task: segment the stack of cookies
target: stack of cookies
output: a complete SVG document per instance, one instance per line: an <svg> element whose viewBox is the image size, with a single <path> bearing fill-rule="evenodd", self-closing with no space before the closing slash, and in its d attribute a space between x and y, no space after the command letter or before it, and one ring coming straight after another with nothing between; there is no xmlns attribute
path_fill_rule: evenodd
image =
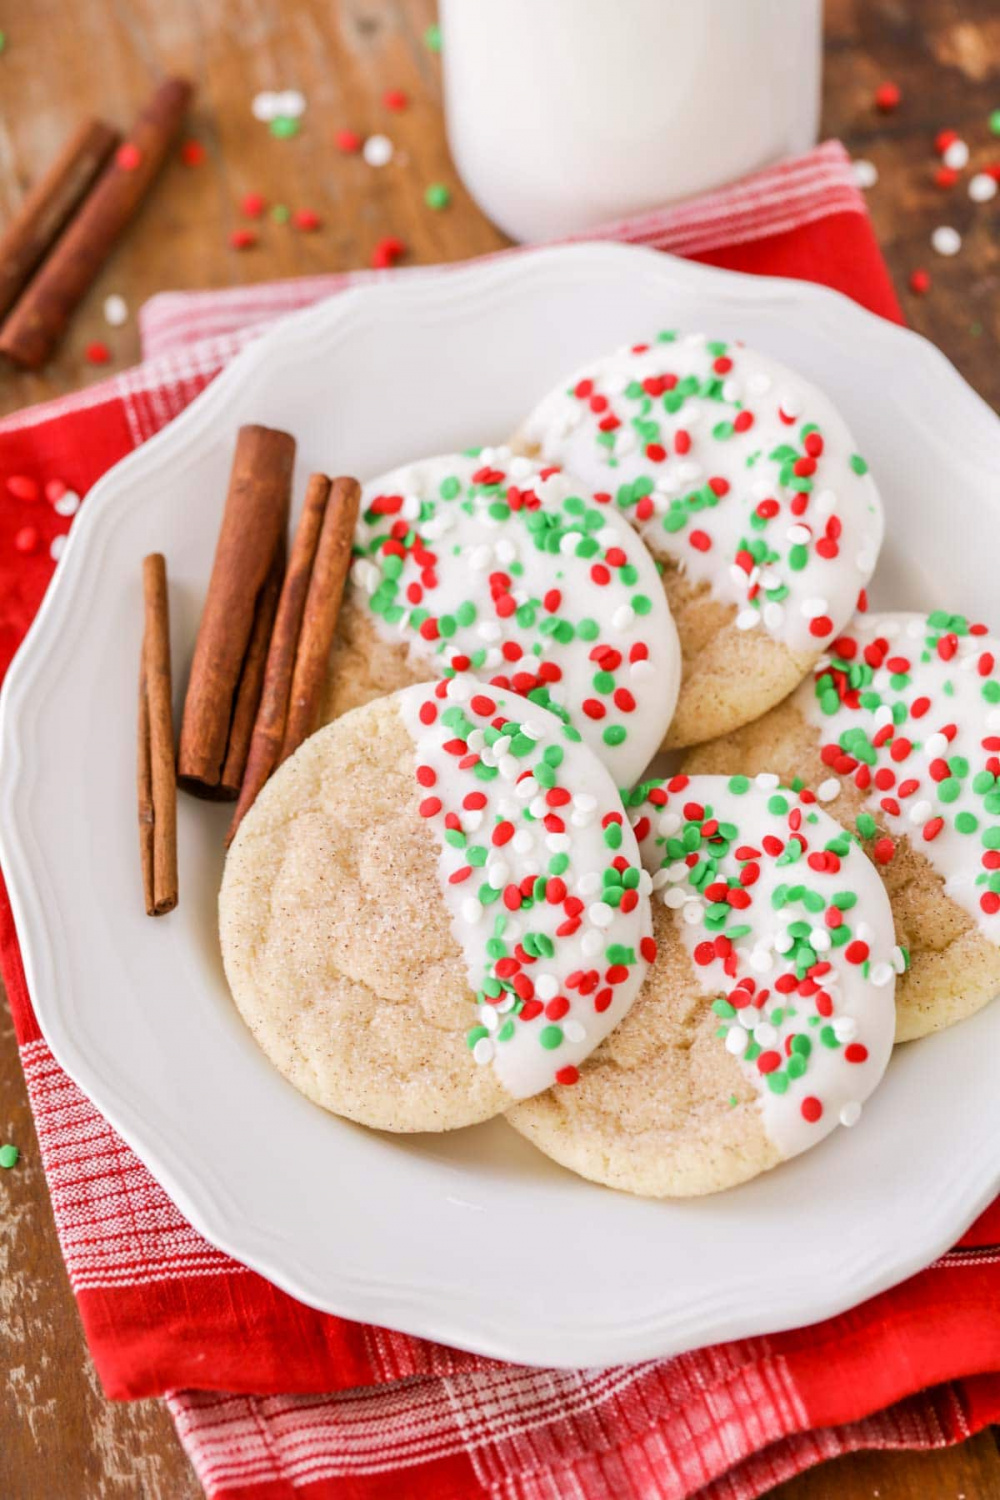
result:
<svg viewBox="0 0 1000 1500"><path fill-rule="evenodd" d="M322 1107L379 1130L440 1132L503 1115L541 1150L591 1180L648 1196L692 1196L733 1186L857 1122L899 1042L968 1016L1000 990L1000 648L958 614L868 614L866 592L883 540L879 491L843 420L821 393L786 367L741 345L664 332L578 371L542 400L509 445L417 461L366 484L327 683L324 725L278 770L244 820L229 853L220 900L221 945L233 997L259 1044L288 1080Z"/></svg>

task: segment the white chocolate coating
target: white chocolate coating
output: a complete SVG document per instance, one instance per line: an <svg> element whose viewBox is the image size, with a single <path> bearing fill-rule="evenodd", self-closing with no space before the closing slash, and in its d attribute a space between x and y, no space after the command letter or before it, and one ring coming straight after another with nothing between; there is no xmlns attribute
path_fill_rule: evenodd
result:
<svg viewBox="0 0 1000 1500"><path fill-rule="evenodd" d="M905 960L896 946L889 900L876 871L853 838L817 805L814 795L781 789L776 776L762 775L750 783L746 777L697 776L647 783L633 794L630 811L645 868L653 873L654 897L674 909L695 968L719 1018L719 1046L725 1046L758 1089L765 1132L784 1157L792 1156L818 1142L839 1123L852 1124L883 1074L893 1046L895 975Z"/></svg>
<svg viewBox="0 0 1000 1500"><path fill-rule="evenodd" d="M468 1042L478 1063L493 1065L509 1094L522 1099L556 1084L572 1085L578 1066L627 1011L638 992L653 952L649 903L650 877L640 866L638 847L610 774L571 727L512 693L492 689L464 672L446 682L411 687L399 694L400 713L414 740L422 809L439 844L441 889L478 1003Z"/></svg>
<svg viewBox="0 0 1000 1500"><path fill-rule="evenodd" d="M359 596L368 598L372 623L384 638L405 643L411 654L445 676L455 665L500 688L513 690L566 714L621 786L632 785L657 751L672 717L680 681L680 656L676 633L653 559L618 512L598 504L573 479L496 449L422 460L377 478L364 488L351 577Z"/></svg>

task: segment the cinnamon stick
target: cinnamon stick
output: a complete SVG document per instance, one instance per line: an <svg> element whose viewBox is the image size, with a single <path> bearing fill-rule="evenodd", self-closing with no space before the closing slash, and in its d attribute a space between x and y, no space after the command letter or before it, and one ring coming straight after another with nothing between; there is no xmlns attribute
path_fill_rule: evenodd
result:
<svg viewBox="0 0 1000 1500"><path fill-rule="evenodd" d="M239 685L253 629L257 601L286 533L296 441L287 433L255 424L239 430L218 542L195 647L183 713L178 762L179 783L199 795L224 799L235 795L222 782Z"/></svg>
<svg viewBox="0 0 1000 1500"><path fill-rule="evenodd" d="M122 231L136 213L182 125L192 91L190 82L176 77L163 83L134 123L126 144L120 147L30 282L0 330L0 351L20 366L35 369L45 362L60 339L75 308L99 272Z"/></svg>
<svg viewBox="0 0 1000 1500"><path fill-rule="evenodd" d="M297 648L284 735L279 764L289 757L316 728L325 673L341 604L360 503L360 486L355 478L341 477L333 482L323 519Z"/></svg>
<svg viewBox="0 0 1000 1500"><path fill-rule="evenodd" d="M144 627L140 681L138 775L138 809L143 881L147 915L162 915L176 907L178 896L176 794L171 697L171 673L166 565L162 554L149 554L143 562Z"/></svg>
<svg viewBox="0 0 1000 1500"><path fill-rule="evenodd" d="M251 634L242 668L230 730L228 747L221 778L221 787L233 797L238 795L243 782L250 743L260 700L266 664L285 567L285 540L281 537L270 570L257 600Z"/></svg>
<svg viewBox="0 0 1000 1500"><path fill-rule="evenodd" d="M242 819L276 766L282 747L296 651L321 528L332 482L323 474L314 474L310 479L301 515L297 526L288 569L284 580L267 657L263 686L238 801L226 838L227 847L232 841Z"/></svg>
<svg viewBox="0 0 1000 1500"><path fill-rule="evenodd" d="M0 319L6 314L89 190L120 139L120 132L100 119L89 119L82 122L65 143L61 151L24 200L22 207L0 240Z"/></svg>

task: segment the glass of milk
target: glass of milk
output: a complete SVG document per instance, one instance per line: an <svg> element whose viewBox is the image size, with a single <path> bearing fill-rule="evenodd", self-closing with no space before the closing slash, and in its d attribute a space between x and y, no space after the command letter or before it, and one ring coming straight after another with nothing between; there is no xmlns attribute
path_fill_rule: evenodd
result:
<svg viewBox="0 0 1000 1500"><path fill-rule="evenodd" d="M473 197L500 228L517 240L553 239L711 188L814 144L818 125L822 38L822 0L440 0L447 129L456 168Z"/></svg>

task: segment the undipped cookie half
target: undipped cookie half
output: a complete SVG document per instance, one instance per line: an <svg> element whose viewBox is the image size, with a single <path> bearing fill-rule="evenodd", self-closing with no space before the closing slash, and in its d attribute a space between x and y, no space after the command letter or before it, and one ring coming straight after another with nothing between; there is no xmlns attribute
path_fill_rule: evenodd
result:
<svg viewBox="0 0 1000 1500"><path fill-rule="evenodd" d="M629 800L644 865L653 874L656 957L640 996L622 1023L584 1066L576 1088L542 1095L510 1110L510 1122L552 1158L593 1180L649 1197L690 1196L731 1187L820 1142L838 1123L853 1125L884 1071L893 1043L895 975L901 964L885 889L856 840L818 807L810 792L799 796L778 786L778 777L679 776L637 788Z"/></svg>
<svg viewBox="0 0 1000 1500"><path fill-rule="evenodd" d="M937 610L929 614L895 613L859 616L834 644L816 672L788 701L733 735L689 752L685 770L753 773L766 768L810 784L839 817L855 827L875 859L891 899L898 938L908 952L910 965L897 986L897 1041L912 1039L962 1020L1000 994L1000 643L963 616Z"/></svg>
<svg viewBox="0 0 1000 1500"><path fill-rule="evenodd" d="M742 345L665 332L649 343L634 344L577 371L540 401L517 436L515 446L565 467L627 517L665 568L663 581L680 637L683 666L681 693L665 748L684 746L722 734L760 715L794 689L836 633L848 622L875 567L884 531L879 494L845 422L823 394L791 369Z"/></svg>
<svg viewBox="0 0 1000 1500"><path fill-rule="evenodd" d="M575 1084L579 1064L629 1009L652 957L649 876L640 868L637 843L609 774L569 725L511 693L485 688L465 674L432 686L416 686L353 711L311 737L276 773L244 820L228 855L220 899L220 931L226 972L236 1004L267 1057L297 1088L324 1107L370 1126L398 1131L443 1130L484 1120L536 1091Z"/></svg>
<svg viewBox="0 0 1000 1500"><path fill-rule="evenodd" d="M469 671L496 687L511 689L575 725L621 787L634 784L658 749L674 711L680 679L680 648L654 562L642 543L616 510L599 504L571 478L499 449L423 459L366 484L355 542L356 556L332 654L324 714L327 719L407 683Z"/></svg>

